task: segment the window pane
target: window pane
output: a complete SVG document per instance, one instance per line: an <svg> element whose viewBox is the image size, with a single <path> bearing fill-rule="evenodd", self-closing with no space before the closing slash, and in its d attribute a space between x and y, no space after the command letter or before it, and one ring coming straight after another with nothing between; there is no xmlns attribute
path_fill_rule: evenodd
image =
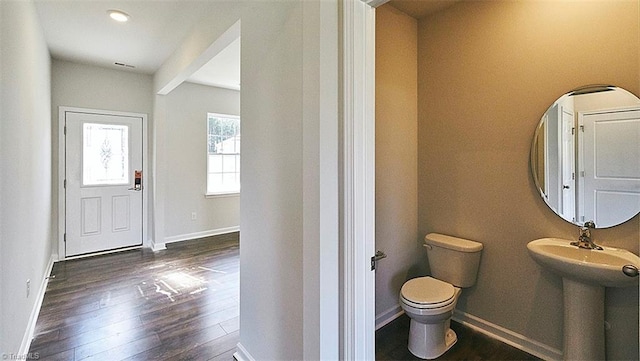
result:
<svg viewBox="0 0 640 361"><path fill-rule="evenodd" d="M239 119L234 117L225 118L209 114L208 121L208 149L210 153L227 153L225 154L236 153L240 150L238 146L240 128L239 123Z"/></svg>
<svg viewBox="0 0 640 361"><path fill-rule="evenodd" d="M83 185L117 185L129 183L129 159L128 126L124 125L111 125L105 124L83 123Z"/></svg>
<svg viewBox="0 0 640 361"><path fill-rule="evenodd" d="M207 179L208 187L208 191L211 192L217 192L217 188L218 190L222 185L222 174L220 173L211 173L209 174L208 175L208 181Z"/></svg>
<svg viewBox="0 0 640 361"><path fill-rule="evenodd" d="M208 172L212 173L217 172L222 172L222 155L214 154L209 154L208 157Z"/></svg>
<svg viewBox="0 0 640 361"><path fill-rule="evenodd" d="M237 177L237 173L224 173L223 176L223 183L222 187L223 191L227 192L238 191L240 187L238 182L236 182Z"/></svg>
<svg viewBox="0 0 640 361"><path fill-rule="evenodd" d="M236 164L235 160L237 156L235 155L223 155L223 167L222 171L225 173L232 173L236 172L235 164Z"/></svg>

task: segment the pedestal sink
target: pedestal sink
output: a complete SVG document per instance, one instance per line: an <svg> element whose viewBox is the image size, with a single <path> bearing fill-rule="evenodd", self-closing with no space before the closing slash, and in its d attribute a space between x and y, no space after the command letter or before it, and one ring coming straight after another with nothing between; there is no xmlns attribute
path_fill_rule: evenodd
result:
<svg viewBox="0 0 640 361"><path fill-rule="evenodd" d="M564 360L605 360L604 331L604 295L605 287L621 287L638 286L638 277L633 275L640 266L640 257L626 250L604 246L602 250L581 249L570 244L569 240L554 238L544 238L529 242L527 247L532 258L543 267L556 273L563 278L564 322Z"/></svg>

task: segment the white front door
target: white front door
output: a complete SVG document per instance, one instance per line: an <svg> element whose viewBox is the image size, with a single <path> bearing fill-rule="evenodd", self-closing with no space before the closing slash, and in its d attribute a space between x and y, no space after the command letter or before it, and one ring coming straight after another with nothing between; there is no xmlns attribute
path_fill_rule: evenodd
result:
<svg viewBox="0 0 640 361"><path fill-rule="evenodd" d="M65 201L66 217L65 232L65 257L139 245L142 245L142 216L143 192L141 179L143 166L142 147L142 117L76 112L66 111L65 116L66 133L65 142L66 161L65 174L66 184Z"/></svg>

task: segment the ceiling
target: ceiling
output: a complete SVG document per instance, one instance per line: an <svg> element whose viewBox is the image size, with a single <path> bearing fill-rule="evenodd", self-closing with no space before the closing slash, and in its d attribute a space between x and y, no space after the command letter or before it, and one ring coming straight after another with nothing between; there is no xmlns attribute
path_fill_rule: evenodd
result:
<svg viewBox="0 0 640 361"><path fill-rule="evenodd" d="M194 25L212 13L215 2L209 1L176 0L160 1L85 1L77 0L65 1L35 0L36 7L49 49L53 58L148 74L154 74L169 56L175 51L192 29ZM206 65L189 78L189 81L239 90L240 49L238 40L222 51ZM130 15L130 20L125 23L118 23L109 18L107 11L112 9L120 10Z"/></svg>
<svg viewBox="0 0 640 361"><path fill-rule="evenodd" d="M459 0L391 0L390 4L399 10L417 19L420 19L442 10L456 4Z"/></svg>
<svg viewBox="0 0 640 361"><path fill-rule="evenodd" d="M125 70L148 74L154 74L171 54L179 47L194 25L214 13L216 1L180 0L152 1L112 0L97 0L93 1L77 0L64 1L60 0L34 0L49 49L53 58L117 69ZM238 90L240 86L240 42L238 38L187 79L190 82ZM390 0L391 5L413 17L419 19L453 5L461 0ZM120 10L130 15L130 20L125 23L118 23L108 17L107 11L112 9Z"/></svg>

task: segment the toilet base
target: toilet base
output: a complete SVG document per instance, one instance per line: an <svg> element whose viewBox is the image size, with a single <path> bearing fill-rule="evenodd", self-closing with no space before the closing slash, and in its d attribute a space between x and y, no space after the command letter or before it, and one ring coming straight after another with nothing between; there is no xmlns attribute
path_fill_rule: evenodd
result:
<svg viewBox="0 0 640 361"><path fill-rule="evenodd" d="M418 358L427 359L434 359L440 356L450 349L457 341L457 335L450 327L450 318L444 322L429 324L419 323L411 319L410 326L408 348L411 353Z"/></svg>

